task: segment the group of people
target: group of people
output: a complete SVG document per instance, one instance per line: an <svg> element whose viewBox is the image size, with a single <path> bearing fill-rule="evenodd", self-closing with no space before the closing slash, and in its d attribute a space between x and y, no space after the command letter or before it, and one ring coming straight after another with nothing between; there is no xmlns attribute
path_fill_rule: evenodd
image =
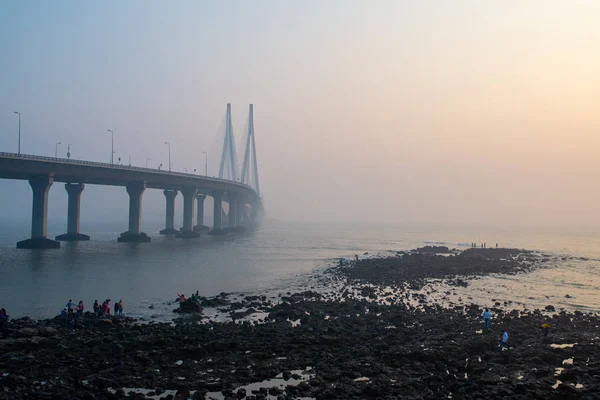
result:
<svg viewBox="0 0 600 400"><path fill-rule="evenodd" d="M63 320L70 328L75 329L77 328L77 322L79 317L83 314L84 310L84 305L81 299L77 305L75 305L70 298L65 307L61 311L60 315Z"/></svg>
<svg viewBox="0 0 600 400"><path fill-rule="evenodd" d="M110 306L111 299L106 299L100 307L99 303L96 299L93 306L94 312L97 316L102 316L106 317L111 315L111 304ZM114 316L123 316L123 301L121 298L119 302L115 302L114 307Z"/></svg>
<svg viewBox="0 0 600 400"><path fill-rule="evenodd" d="M77 326L78 318L82 315L85 309L83 301L81 299L78 304L73 303L72 299L69 300L61 311L60 315L66 324L74 330ZM101 307L96 299L94 303L93 308L94 314L100 317L110 316L111 312L110 299L106 299ZM117 303L115 301L114 310L114 316L123 316L123 303L122 299Z"/></svg>
<svg viewBox="0 0 600 400"><path fill-rule="evenodd" d="M176 301L178 301L181 303L185 302L186 299L184 294L181 294L177 293L177 297ZM197 292L194 294L192 294L191 299L196 301L200 301L200 298L199 291L195 291Z"/></svg>
<svg viewBox="0 0 600 400"><path fill-rule="evenodd" d="M497 351L500 352L504 348L508 348L508 343L509 335L507 330L504 330L502 336L500 340L499 346ZM483 314L484 330L489 331L491 324L491 315L488 308L486 308ZM551 325L547 322L545 322L539 327L542 331L544 337L547 337L550 332Z"/></svg>
<svg viewBox="0 0 600 400"><path fill-rule="evenodd" d="M479 245L480 248L487 248L487 244L488 243L484 242ZM477 243L473 242L471 244L471 248L476 248L478 247ZM496 243L495 246L496 250L498 247L498 243Z"/></svg>

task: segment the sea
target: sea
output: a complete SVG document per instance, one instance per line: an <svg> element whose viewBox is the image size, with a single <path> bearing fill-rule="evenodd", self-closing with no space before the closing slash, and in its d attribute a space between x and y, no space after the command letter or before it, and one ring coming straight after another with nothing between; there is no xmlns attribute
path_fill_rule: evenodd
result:
<svg viewBox="0 0 600 400"><path fill-rule="evenodd" d="M89 242L63 243L59 250L30 250L16 249L16 242L28 237L29 221L0 221L0 307L4 307L11 317L27 316L36 319L56 316L71 298L76 304L81 299L89 310L95 300L123 301L126 314L140 318L155 318L160 309L161 318L170 318L171 305L179 292L189 296L197 291L203 296L212 296L223 292L255 294L282 292L310 284L310 279L343 258L389 256L397 252L427 245L440 245L464 250L474 242L480 245L530 249L551 256L550 267L519 275L494 275L475 280L466 288L453 288L460 295L482 305L492 304L496 301L510 301L522 308L541 308L549 304L569 311L578 310L597 313L600 309L600 230L571 228L470 226L464 225L287 222L267 219L257 229L234 235L210 236L186 240L157 234L162 227L160 222L144 224L144 229L152 238L152 242L140 244L116 243L122 225L102 222L85 227L82 232L92 236ZM64 225L48 227L52 235L62 233Z"/></svg>

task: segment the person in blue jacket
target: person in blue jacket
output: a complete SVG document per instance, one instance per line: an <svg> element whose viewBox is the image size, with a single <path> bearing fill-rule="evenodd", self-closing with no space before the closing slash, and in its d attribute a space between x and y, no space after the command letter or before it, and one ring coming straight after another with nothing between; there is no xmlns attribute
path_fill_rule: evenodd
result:
<svg viewBox="0 0 600 400"><path fill-rule="evenodd" d="M483 314L484 328L484 330L488 331L490 326L491 316L491 315L488 309L486 308Z"/></svg>
<svg viewBox="0 0 600 400"><path fill-rule="evenodd" d="M498 348L498 352L500 352L501 351L503 347L508 349L508 340L509 336L506 330L503 333L501 341Z"/></svg>

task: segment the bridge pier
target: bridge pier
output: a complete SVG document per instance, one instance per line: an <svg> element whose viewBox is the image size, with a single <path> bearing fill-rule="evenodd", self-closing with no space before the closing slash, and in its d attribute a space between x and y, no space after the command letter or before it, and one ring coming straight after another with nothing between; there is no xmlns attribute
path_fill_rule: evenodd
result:
<svg viewBox="0 0 600 400"><path fill-rule="evenodd" d="M53 183L54 178L51 174L44 176L38 176L34 177L29 180L33 195L32 215L31 238L17 242L17 248L26 249L49 249L60 248L60 243L56 241L47 238L47 220L48 194L49 190Z"/></svg>
<svg viewBox="0 0 600 400"><path fill-rule="evenodd" d="M68 210L67 233L55 237L56 240L61 241L85 241L90 240L90 236L80 233L80 205L81 195L85 186L84 184L72 184L68 183L64 185L68 195Z"/></svg>
<svg viewBox="0 0 600 400"><path fill-rule="evenodd" d="M183 214L183 226L180 232L176 237L185 238L196 238L201 236L193 230L194 216L194 205L197 193L197 187L188 187L181 190L184 199Z"/></svg>
<svg viewBox="0 0 600 400"><path fill-rule="evenodd" d="M228 218L228 230L234 230L237 226L237 209L238 197L237 195L232 193L228 193L228 201L229 205Z"/></svg>
<svg viewBox="0 0 600 400"><path fill-rule="evenodd" d="M175 198L179 192L176 190L164 190L164 194L166 199L166 217L165 228L158 233L163 234L176 234L180 231L174 228L175 203Z"/></svg>
<svg viewBox="0 0 600 400"><path fill-rule="evenodd" d="M213 229L208 234L215 235L224 234L222 227L222 203L224 192L221 190L213 190L212 194L214 201L213 220L214 218L213 225Z"/></svg>
<svg viewBox="0 0 600 400"><path fill-rule="evenodd" d="M237 199L236 210L236 222L238 227L241 227L243 223L242 216L244 205L244 200L243 196L239 195Z"/></svg>
<svg viewBox="0 0 600 400"><path fill-rule="evenodd" d="M209 227L204 225L204 202L206 198L206 194L196 194L197 203L196 220L196 224L193 228L195 232L200 233L200 232L209 230Z"/></svg>
<svg viewBox="0 0 600 400"><path fill-rule="evenodd" d="M129 231L122 233L118 239L118 242L150 242L151 238L147 236L144 232L141 232L142 195L146 188L146 184L143 182L133 182L125 186L130 197L129 208Z"/></svg>

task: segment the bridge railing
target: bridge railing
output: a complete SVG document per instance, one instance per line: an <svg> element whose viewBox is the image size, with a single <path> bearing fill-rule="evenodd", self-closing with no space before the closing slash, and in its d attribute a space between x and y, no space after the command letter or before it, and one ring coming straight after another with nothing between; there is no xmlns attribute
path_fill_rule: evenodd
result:
<svg viewBox="0 0 600 400"><path fill-rule="evenodd" d="M69 164L94 166L112 169L133 170L142 172L157 173L168 175L179 176L191 178L202 178L235 184L251 188L252 187L243 183L225 179L210 177L203 175L172 171L149 168L128 165L104 163L92 161L71 159L50 157L25 154L21 154L4 152L0 152L0 157L5 157L27 159Z"/></svg>

